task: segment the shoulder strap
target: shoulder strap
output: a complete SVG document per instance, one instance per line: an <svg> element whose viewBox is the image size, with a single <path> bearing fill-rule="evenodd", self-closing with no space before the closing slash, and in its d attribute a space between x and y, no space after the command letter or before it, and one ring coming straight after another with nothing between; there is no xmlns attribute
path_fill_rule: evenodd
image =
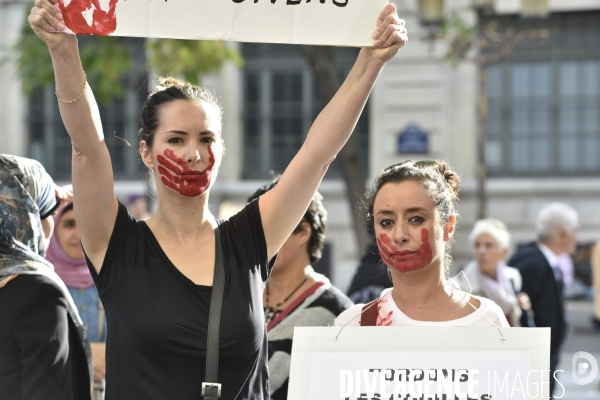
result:
<svg viewBox="0 0 600 400"><path fill-rule="evenodd" d="M364 305L362 311L361 317L360 326L376 326L377 322L378 312L378 305L379 299L376 299L371 302Z"/></svg>
<svg viewBox="0 0 600 400"><path fill-rule="evenodd" d="M219 229L219 225L215 230L215 266L209 314L206 356L206 370L205 379L202 385L202 395L205 400L218 400L221 396L221 385L218 381L219 345L220 322L224 291L225 277L225 272L223 262L223 253Z"/></svg>

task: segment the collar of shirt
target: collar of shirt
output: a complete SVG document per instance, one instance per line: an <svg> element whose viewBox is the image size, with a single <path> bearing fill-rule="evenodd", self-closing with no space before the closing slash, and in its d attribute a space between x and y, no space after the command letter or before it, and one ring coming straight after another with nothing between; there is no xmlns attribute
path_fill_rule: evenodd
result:
<svg viewBox="0 0 600 400"><path fill-rule="evenodd" d="M558 267L558 256L551 250L548 247L541 243L537 243L538 247L545 257L550 265L553 269Z"/></svg>

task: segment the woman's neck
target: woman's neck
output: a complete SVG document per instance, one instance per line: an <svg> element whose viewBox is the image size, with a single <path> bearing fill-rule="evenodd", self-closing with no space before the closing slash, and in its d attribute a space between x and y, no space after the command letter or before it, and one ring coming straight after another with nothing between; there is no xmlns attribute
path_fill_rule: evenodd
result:
<svg viewBox="0 0 600 400"><path fill-rule="evenodd" d="M191 234L195 236L203 233L208 227L212 227L215 222L215 219L208 209L208 191L201 196L195 197L185 197L179 194L163 193L159 193L159 199L156 211L146 222L153 230L157 229L162 232L167 233L174 238L189 238Z"/></svg>
<svg viewBox="0 0 600 400"><path fill-rule="evenodd" d="M416 273L402 274L398 272L392 272L392 278L394 286L392 292L392 297L398 308L408 317L415 320L440 322L462 318L472 313L474 308L478 308L480 304L478 300L465 293L453 289L444 276L443 265L439 264L426 267Z"/></svg>
<svg viewBox="0 0 600 400"><path fill-rule="evenodd" d="M287 296L303 282L307 275L315 271L314 270L308 261L304 266L301 265L294 268L286 269L285 270L281 269L281 273L273 272L268 279L269 294L273 299L284 298ZM277 265L274 269L277 269Z"/></svg>
<svg viewBox="0 0 600 400"><path fill-rule="evenodd" d="M392 276L393 286L392 295L397 304L402 310L407 309L419 309L427 307L440 301L440 299L447 298L447 292L445 289L446 280L443 274L443 268L431 265L421 270L408 273L402 273L392 270Z"/></svg>

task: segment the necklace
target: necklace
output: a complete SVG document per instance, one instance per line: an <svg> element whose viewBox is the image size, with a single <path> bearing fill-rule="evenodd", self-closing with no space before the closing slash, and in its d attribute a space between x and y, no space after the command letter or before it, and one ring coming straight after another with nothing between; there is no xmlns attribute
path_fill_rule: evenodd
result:
<svg viewBox="0 0 600 400"><path fill-rule="evenodd" d="M311 275L313 271L310 271L305 277L302 281L285 299L278 303L273 307L269 306L269 287L267 282L265 290L265 304L263 308L265 317L265 322L267 325L280 314L284 310L280 310L279 307L290 299L304 284L308 279Z"/></svg>

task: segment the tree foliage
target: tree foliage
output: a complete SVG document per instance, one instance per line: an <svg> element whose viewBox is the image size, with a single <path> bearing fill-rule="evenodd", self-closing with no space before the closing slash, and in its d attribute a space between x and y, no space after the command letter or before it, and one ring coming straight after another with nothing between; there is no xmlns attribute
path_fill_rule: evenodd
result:
<svg viewBox="0 0 600 400"><path fill-rule="evenodd" d="M124 90L120 80L122 75L130 69L131 59L129 51L120 37L94 37L87 40L79 40L80 51L83 67L86 72L90 86L94 88L95 96L100 103L107 103L114 99L122 98ZM28 94L38 87L55 84L54 73L50 55L46 46L35 34L26 22L22 30L22 34L19 40L13 48L13 55L16 59L18 73L22 83L24 92Z"/></svg>
<svg viewBox="0 0 600 400"><path fill-rule="evenodd" d="M243 66L243 60L240 54L235 50L229 47L226 43L218 41L203 41L168 39L159 39L146 41L146 47L148 59L148 65L152 67L159 75L170 75L178 77L182 77L186 80L194 84L201 84L201 75L206 75L219 70L225 62L231 61L239 66Z"/></svg>
<svg viewBox="0 0 600 400"><path fill-rule="evenodd" d="M226 61L231 61L238 65L243 65L243 59L239 53L222 42L216 41L194 41L167 39L147 40L146 45L147 60L143 67L148 71L153 70L162 75L170 75L183 78L195 84L199 84L202 76L219 70ZM129 72L132 64L131 53L123 37L79 36L79 42L81 61L89 82L99 103L109 103L113 100L122 98L124 94L124 87L122 83L122 77ZM55 81L51 58L46 46L35 34L25 20L21 37L4 61L13 58L16 62L19 76L25 93L30 94L38 87L53 85Z"/></svg>

